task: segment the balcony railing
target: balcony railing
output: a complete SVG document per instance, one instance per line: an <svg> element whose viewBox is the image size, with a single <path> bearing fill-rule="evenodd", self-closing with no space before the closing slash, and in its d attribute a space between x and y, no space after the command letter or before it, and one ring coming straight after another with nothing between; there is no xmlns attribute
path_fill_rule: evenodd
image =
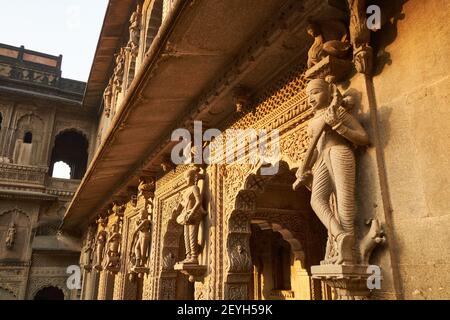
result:
<svg viewBox="0 0 450 320"><path fill-rule="evenodd" d="M48 167L29 166L7 163L0 163L0 185L6 186L7 189L12 188L16 190L21 190L24 188L29 191L34 191L43 192L49 195L67 197L72 197L80 184L80 180L70 179L64 179L49 177L48 174Z"/></svg>

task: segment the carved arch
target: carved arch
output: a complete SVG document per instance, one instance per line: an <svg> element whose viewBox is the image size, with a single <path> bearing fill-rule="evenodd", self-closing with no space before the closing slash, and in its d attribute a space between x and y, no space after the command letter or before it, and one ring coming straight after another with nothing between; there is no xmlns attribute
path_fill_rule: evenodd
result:
<svg viewBox="0 0 450 320"><path fill-rule="evenodd" d="M178 249L180 245L179 239L183 232L183 226L176 222L177 214L173 212L168 222L166 231L163 238L162 257L163 257L162 266L162 271L173 271L173 266L180 257L178 257ZM173 258L169 258L170 255Z"/></svg>
<svg viewBox="0 0 450 320"><path fill-rule="evenodd" d="M75 132L81 135L82 136L89 142L89 134L86 133L83 129L76 127L66 127L59 129L54 136L54 139L60 135L69 132Z"/></svg>
<svg viewBox="0 0 450 320"><path fill-rule="evenodd" d="M302 266L305 265L305 252L303 247L301 243L297 237L295 237L294 232L291 231L287 226L277 222L271 222L264 220L260 220L257 222L252 221L252 224L260 225L263 224L267 225L274 231L280 233L283 239L289 243L292 251L296 260L298 260L301 262Z"/></svg>
<svg viewBox="0 0 450 320"><path fill-rule="evenodd" d="M33 119L37 119L38 121L39 122L34 122L42 125L42 130L44 126L44 120L38 115L33 112L27 112L19 117L16 122L16 126L15 129L22 129L20 128L26 129L30 128L30 127L33 123ZM24 122L28 120L28 124Z"/></svg>
<svg viewBox="0 0 450 320"><path fill-rule="evenodd" d="M30 296L29 297L30 299L34 299L37 293L42 290L46 288L54 287L62 291L64 295L64 300L68 300L69 298L69 293L66 287L66 286L59 282L64 282L63 280L56 282L58 281L49 281L48 278L44 278L46 279L39 279L34 285L30 292Z"/></svg>
<svg viewBox="0 0 450 320"><path fill-rule="evenodd" d="M263 193L267 184L278 176L292 170L288 162L280 161L278 163L279 169L277 174L269 176L265 176L261 175L262 163L251 169L243 179L242 189L238 190L233 204L231 214L227 217L228 233L226 239L227 251L227 255L225 271L225 299L240 300L248 299L249 285L251 268L252 264L250 248L251 223L253 218L258 218L256 201L257 193ZM303 266L305 253L299 240L294 235L289 226L284 225L278 221L273 222L259 218L265 223L269 223L274 231L280 232L282 236L290 245L296 259L300 259Z"/></svg>
<svg viewBox="0 0 450 320"><path fill-rule="evenodd" d="M31 222L31 216L29 214L22 210L18 208L12 208L14 209L5 210L7 211L0 212L0 216L2 216L8 214L12 214L16 213L21 214L27 217L29 222L30 220Z"/></svg>
<svg viewBox="0 0 450 320"><path fill-rule="evenodd" d="M180 243L180 238L183 233L183 226L177 223L176 220L178 212L172 210L175 205L179 202L179 196L165 206L163 206L166 210L170 210L170 217L167 223L163 237L162 243L161 254L162 259L160 263L160 277L159 287L157 293L157 299L166 300L174 300L176 297L176 290L177 272L173 270L174 265L179 259L178 255Z"/></svg>

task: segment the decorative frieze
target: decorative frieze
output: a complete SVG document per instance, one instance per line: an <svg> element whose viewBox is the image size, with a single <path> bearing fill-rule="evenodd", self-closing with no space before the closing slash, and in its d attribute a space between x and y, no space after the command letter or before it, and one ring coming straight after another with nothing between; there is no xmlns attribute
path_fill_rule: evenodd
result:
<svg viewBox="0 0 450 320"><path fill-rule="evenodd" d="M12 164L4 163L0 163L0 179L3 180L15 182L26 182L32 184L40 185L44 185L47 172L48 172L48 168L46 167L27 166Z"/></svg>

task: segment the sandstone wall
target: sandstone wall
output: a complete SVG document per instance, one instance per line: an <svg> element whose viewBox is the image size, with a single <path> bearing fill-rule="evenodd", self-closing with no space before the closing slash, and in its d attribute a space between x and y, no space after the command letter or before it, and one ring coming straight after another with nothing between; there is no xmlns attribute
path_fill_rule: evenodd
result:
<svg viewBox="0 0 450 320"><path fill-rule="evenodd" d="M376 46L382 50L378 52L374 88L376 97L379 135L379 146L372 128L364 78L359 74L351 80L351 88L363 92L360 118L371 135L372 145L359 157L358 202L361 218L376 216L385 222L386 214L384 210L391 210L393 233L387 235L387 250L377 251L373 262L382 265L384 279L381 294L384 298L394 297L394 277L398 277L399 287L406 299L431 299L448 298L449 291L450 249L448 245L450 241L450 191L448 187L450 172L448 153L450 142L449 120L450 115L448 90L450 86L450 28L447 22L450 17L450 2L442 0L418 1L414 0L404 3L401 11L396 15L397 21L384 28L374 37ZM383 189L388 196L383 204L381 193L379 175L383 175L384 170L388 187ZM385 171L376 160L375 147L379 148L384 159ZM358 223L362 225L362 219Z"/></svg>

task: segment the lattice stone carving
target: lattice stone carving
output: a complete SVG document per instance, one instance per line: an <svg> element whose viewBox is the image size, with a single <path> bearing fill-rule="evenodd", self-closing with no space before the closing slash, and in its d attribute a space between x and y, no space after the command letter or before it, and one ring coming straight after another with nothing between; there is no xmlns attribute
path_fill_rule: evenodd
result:
<svg viewBox="0 0 450 320"><path fill-rule="evenodd" d="M244 129L253 127L260 122L270 114L277 111L278 107L287 102L299 94L302 94L307 83L304 73L305 68L304 64L299 64L292 69L292 70L265 89L263 94L259 96L252 110L244 115L236 115L224 126L236 129ZM282 113L277 115L282 116Z"/></svg>

